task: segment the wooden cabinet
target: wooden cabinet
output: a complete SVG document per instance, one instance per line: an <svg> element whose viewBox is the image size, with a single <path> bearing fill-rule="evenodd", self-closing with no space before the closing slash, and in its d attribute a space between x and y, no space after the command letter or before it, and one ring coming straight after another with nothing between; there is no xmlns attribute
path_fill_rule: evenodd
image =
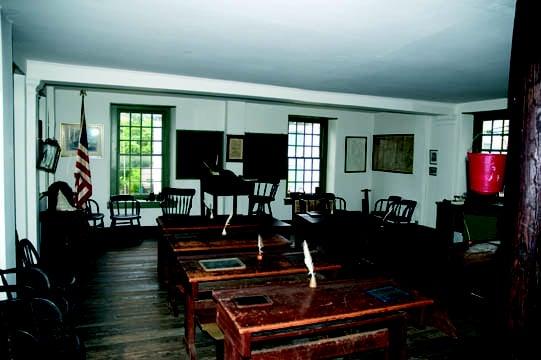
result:
<svg viewBox="0 0 541 360"><path fill-rule="evenodd" d="M76 274L80 269L81 263L81 255L87 245L88 232L88 224L86 216L84 212L80 210L74 211L42 211L39 216L41 224L41 239L39 247L41 261L45 270L55 273L59 273L68 271Z"/></svg>
<svg viewBox="0 0 541 360"><path fill-rule="evenodd" d="M464 213L471 214L489 216L493 216L500 218L503 213L503 202L484 201L480 199L469 201L467 199L465 203L455 203L445 199L440 202L436 202L437 209L436 228L439 234L440 238L446 242L451 247L454 243L454 233L456 232L462 234L464 229Z"/></svg>

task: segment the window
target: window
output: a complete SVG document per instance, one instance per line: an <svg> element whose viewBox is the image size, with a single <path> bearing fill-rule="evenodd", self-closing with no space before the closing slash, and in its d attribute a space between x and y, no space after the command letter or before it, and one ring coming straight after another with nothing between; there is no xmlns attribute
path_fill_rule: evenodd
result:
<svg viewBox="0 0 541 360"><path fill-rule="evenodd" d="M160 193L163 187L168 185L169 177L169 158L168 153L169 147L168 130L169 108L137 106L121 106L113 105L112 110L112 136L113 144L112 149L111 194L128 194L146 196L150 193Z"/></svg>
<svg viewBox="0 0 541 360"><path fill-rule="evenodd" d="M507 153L509 128L509 119L507 111L489 111L489 112L474 113L474 131L473 148L475 152L496 153Z"/></svg>
<svg viewBox="0 0 541 360"><path fill-rule="evenodd" d="M325 189L326 145L327 119L296 116L289 116L288 143L288 169L287 188L288 192L297 192L314 193L317 188Z"/></svg>

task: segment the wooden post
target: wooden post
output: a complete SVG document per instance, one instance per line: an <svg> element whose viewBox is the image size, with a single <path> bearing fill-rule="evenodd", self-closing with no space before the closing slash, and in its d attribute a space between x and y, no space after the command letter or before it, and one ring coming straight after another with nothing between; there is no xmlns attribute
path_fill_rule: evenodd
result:
<svg viewBox="0 0 541 360"><path fill-rule="evenodd" d="M506 173L505 206L506 218L511 220L504 234L504 251L507 269L505 307L508 359L524 359L531 358L531 354L538 354L541 324L539 320L541 276L540 250L539 246L541 230L541 52L539 26L541 19L541 5L539 0L517 0L512 45L508 99L510 114L509 152Z"/></svg>

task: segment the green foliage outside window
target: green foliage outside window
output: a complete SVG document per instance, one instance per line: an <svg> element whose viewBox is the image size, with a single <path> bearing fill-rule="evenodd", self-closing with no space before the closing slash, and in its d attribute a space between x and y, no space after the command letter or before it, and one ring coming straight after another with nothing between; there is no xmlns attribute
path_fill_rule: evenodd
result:
<svg viewBox="0 0 541 360"><path fill-rule="evenodd" d="M168 149L166 131L164 127L168 109L130 106L119 108L114 105L112 109L113 125L118 141L113 149L117 151L117 157L113 158L111 186L112 193L120 194L147 195L152 192L158 194L165 185L163 181L168 181L169 169L162 167L169 162L163 159L168 155L162 151Z"/></svg>

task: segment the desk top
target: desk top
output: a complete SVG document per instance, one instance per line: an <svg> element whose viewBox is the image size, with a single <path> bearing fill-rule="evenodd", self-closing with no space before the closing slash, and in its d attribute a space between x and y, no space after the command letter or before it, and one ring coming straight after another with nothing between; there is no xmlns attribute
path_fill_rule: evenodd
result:
<svg viewBox="0 0 541 360"><path fill-rule="evenodd" d="M264 254L262 260L257 260L256 254L224 255L223 258L237 257L245 264L245 268L232 270L206 271L203 269L198 260L180 261L178 265L182 270L183 274L188 282L194 284L202 282L221 281L241 279L292 275L305 273L309 274L304 264L304 255L301 253L289 253L287 254ZM312 255L316 273L323 271L337 271L341 269L341 265L327 262L321 260L317 253ZM308 287L308 274L306 283ZM214 255L210 258L216 258Z"/></svg>
<svg viewBox="0 0 541 360"><path fill-rule="evenodd" d="M229 328L234 327L239 334L248 334L262 331L286 329L291 327L311 325L324 322L390 314L399 311L423 308L433 304L433 300L410 292L410 297L386 303L371 295L367 291L388 286L397 286L393 281L386 279L374 279L372 280L353 280L329 282L322 284L318 284L317 288L309 288L308 284L290 285L276 285L248 288L213 291L213 297L217 303L218 313L218 324ZM239 307L235 302L236 297L266 295L270 300L272 304Z"/></svg>
<svg viewBox="0 0 541 360"><path fill-rule="evenodd" d="M189 232L211 230L219 230L220 234L228 217L225 215L218 215L211 219L205 216L187 216L179 215L177 216L159 216L156 220L159 227L163 233L170 234L182 232ZM237 215L232 217L227 227L228 231L233 229L246 230L256 230L273 228L277 228L287 230L292 226L285 222L269 216L243 215Z"/></svg>
<svg viewBox="0 0 541 360"><path fill-rule="evenodd" d="M217 253L231 251L258 251L258 242L257 235L249 234L251 236L245 236L234 238L227 238L219 237L201 240L192 239L179 241L174 238L169 239L169 243L174 253L178 255L189 254L191 255L207 253ZM288 249L292 244L282 235L275 234L273 235L262 235L263 248L263 252L269 250Z"/></svg>

